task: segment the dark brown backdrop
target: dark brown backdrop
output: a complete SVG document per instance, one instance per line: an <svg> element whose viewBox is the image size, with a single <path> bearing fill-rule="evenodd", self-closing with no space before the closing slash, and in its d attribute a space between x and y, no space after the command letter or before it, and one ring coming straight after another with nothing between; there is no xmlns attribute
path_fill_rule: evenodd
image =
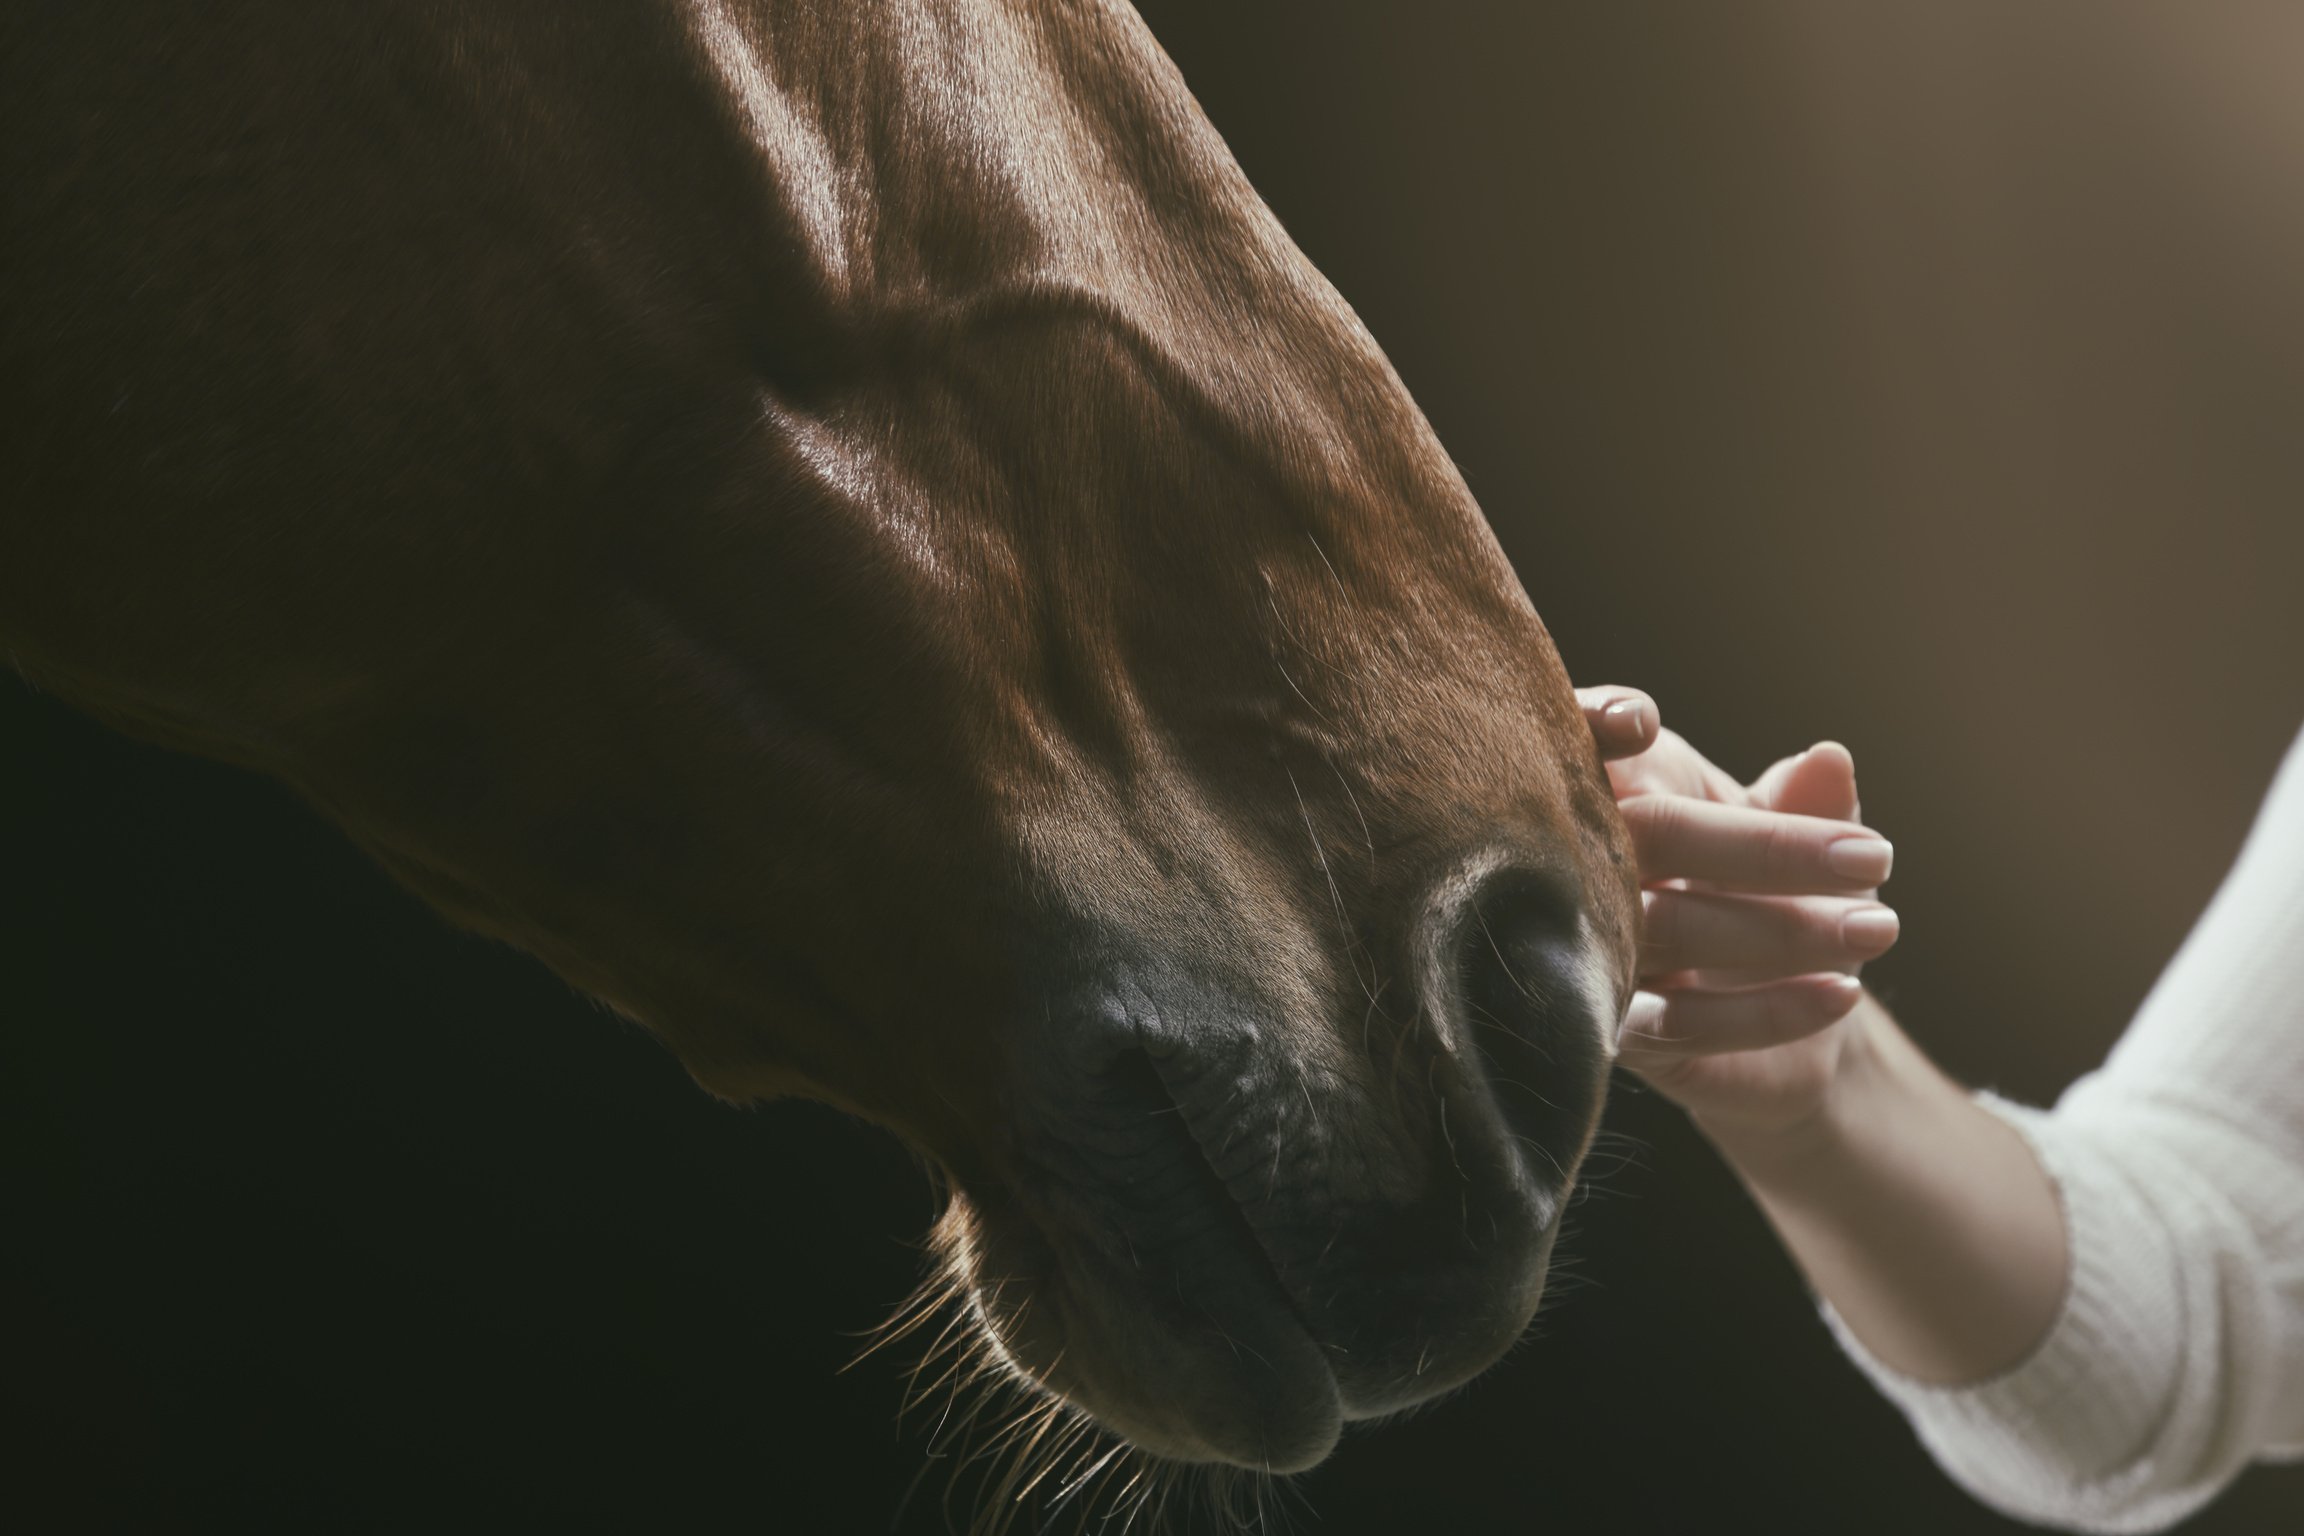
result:
<svg viewBox="0 0 2304 1536"><path fill-rule="evenodd" d="M1255 181L1384 343L1462 464L1579 677L1646 684L1675 723L1740 773L1826 734L1855 748L1870 815L1897 839L1906 940L1875 981L1954 1071L2041 1099L2100 1057L2212 888L2304 706L2304 91L2304 16L2282 6L2109 4L1847 6L1162 0L1147 13ZM0 915L8 1343L0 1389L37 1428L0 1484L0 1522L32 1529L882 1531L921 1446L892 1432L893 1366L833 1374L852 1341L908 1284L927 1202L905 1157L881 1138L804 1107L732 1114L694 1093L668 1059L513 957L444 932L285 796L246 777L132 746L16 689L0 695ZM1633 1090L1610 1113L1629 1145L1579 1214L1575 1270L1537 1341L1451 1406L1356 1441L1306 1484L1312 1531L1990 1533L1832 1351L1766 1232L1669 1108ZM2259 1536L2304 1525L2304 1471L2257 1472L2192 1531ZM926 1494L900 1528L943 1528Z"/></svg>

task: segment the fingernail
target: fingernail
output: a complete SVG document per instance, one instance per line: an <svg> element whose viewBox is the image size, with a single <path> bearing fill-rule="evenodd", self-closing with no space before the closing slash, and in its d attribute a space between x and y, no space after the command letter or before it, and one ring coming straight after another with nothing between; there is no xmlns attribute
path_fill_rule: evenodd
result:
<svg viewBox="0 0 2304 1536"><path fill-rule="evenodd" d="M1645 734L1647 716L1651 707L1647 699L1631 698L1618 700L1606 706L1602 712L1603 718L1615 723L1631 727L1638 734Z"/></svg>
<svg viewBox="0 0 2304 1536"><path fill-rule="evenodd" d="M1894 943L1900 931L1900 920L1893 910L1883 905L1874 905L1855 909L1844 916L1841 927L1841 937L1845 947L1862 954L1871 955L1884 951Z"/></svg>
<svg viewBox="0 0 2304 1536"><path fill-rule="evenodd" d="M1888 841L1874 837L1847 837L1835 841L1825 850L1825 863L1833 873L1847 880L1866 885L1878 885L1888 878L1892 866L1893 848Z"/></svg>

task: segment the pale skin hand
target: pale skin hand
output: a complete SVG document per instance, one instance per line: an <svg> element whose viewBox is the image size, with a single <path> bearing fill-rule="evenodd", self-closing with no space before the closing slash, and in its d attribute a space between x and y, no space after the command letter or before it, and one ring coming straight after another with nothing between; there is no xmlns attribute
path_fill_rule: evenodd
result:
<svg viewBox="0 0 2304 1536"><path fill-rule="evenodd" d="M1847 1021L1862 995L1854 972L1893 945L1899 930L1895 913L1872 898L1893 862L1890 844L1859 823L1852 757L1836 743L1823 743L1773 766L1749 788L1737 783L1660 724L1652 701L1632 689L1594 688L1578 694L1607 765L1640 862L1646 913L1637 994L1620 1039L1621 1061L1704 1122L1782 1129L1816 1112L1844 1049Z"/></svg>
<svg viewBox="0 0 2304 1536"><path fill-rule="evenodd" d="M1908 1376L1947 1385L1978 1381L2018 1364L2045 1335L2060 1311L2071 1260L2054 1188L2023 1139L1942 1075L1852 978L1857 966L1895 942L1894 916L1869 898L1889 867L1886 843L1866 849L1849 754L1830 742L1778 763L1751 786L1740 786L1662 726L1652 701L1635 690L1600 687L1579 694L1638 851L1648 915L1637 996L1627 1019L1620 1060L1685 1108L1734 1168L1813 1285L1879 1361Z"/></svg>

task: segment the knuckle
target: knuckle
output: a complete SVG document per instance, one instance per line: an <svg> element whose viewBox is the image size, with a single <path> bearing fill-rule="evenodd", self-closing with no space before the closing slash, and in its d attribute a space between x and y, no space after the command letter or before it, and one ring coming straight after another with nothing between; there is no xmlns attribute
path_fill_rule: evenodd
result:
<svg viewBox="0 0 2304 1536"><path fill-rule="evenodd" d="M1665 793L1641 792L1622 802L1620 807L1645 874L1653 878L1669 864L1669 852L1678 839L1678 830L1685 820L1685 813L1678 804L1678 797Z"/></svg>
<svg viewBox="0 0 2304 1536"><path fill-rule="evenodd" d="M1795 876L1804 868L1805 840L1794 823L1782 817L1771 818L1764 835L1763 856L1765 867L1779 877Z"/></svg>
<svg viewBox="0 0 2304 1536"><path fill-rule="evenodd" d="M1824 962L1836 964L1849 957L1842 930L1846 904L1805 902L1799 905L1792 917L1796 932L1791 946L1798 954Z"/></svg>

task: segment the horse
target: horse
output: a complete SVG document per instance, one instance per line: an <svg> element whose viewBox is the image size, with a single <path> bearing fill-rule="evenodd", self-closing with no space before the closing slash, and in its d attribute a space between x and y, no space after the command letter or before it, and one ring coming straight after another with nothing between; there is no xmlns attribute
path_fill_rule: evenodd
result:
<svg viewBox="0 0 2304 1536"><path fill-rule="evenodd" d="M658 1036L706 1091L738 1104L805 1095L887 1127L948 1187L937 1269L993 1371L1154 1459L1285 1473L1319 1463L1344 1429L1446 1394L1498 1359L1527 1326L1599 1107L1633 973L1638 883L1623 828L1555 648L1452 463L1369 333L1263 205L1139 17L1118 0L604 0L568 5L230 3L15 7L0 22L0 122L11 151L1 262L1 641L21 677L128 732L284 780L448 921L515 946Z"/></svg>

